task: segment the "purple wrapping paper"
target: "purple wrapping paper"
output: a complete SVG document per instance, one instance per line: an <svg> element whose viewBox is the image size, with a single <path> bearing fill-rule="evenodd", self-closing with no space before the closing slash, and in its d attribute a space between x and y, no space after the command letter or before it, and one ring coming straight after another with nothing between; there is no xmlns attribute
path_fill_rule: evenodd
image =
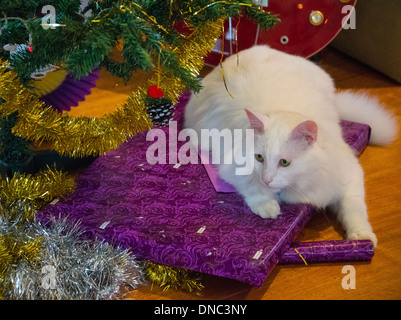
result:
<svg viewBox="0 0 401 320"><path fill-rule="evenodd" d="M101 156L94 162L78 177L76 190L70 197L53 205L48 205L36 216L44 222L49 215L66 216L73 220L80 220L83 228L91 237L97 237L130 250L139 259L234 279L256 286L261 286L264 280L314 213L315 209L307 204L282 204L281 208L282 214L275 220L262 218L252 213L240 195L236 193L217 193L214 188L202 164L192 164L177 166L173 164L152 165L147 162L146 151L155 141L146 141L146 133L142 133L129 140L117 149ZM176 106L175 120L178 120L178 129L182 124L183 111L189 97L187 93ZM169 129L164 127L163 131L167 134Z"/></svg>
<svg viewBox="0 0 401 320"><path fill-rule="evenodd" d="M349 144L354 151L354 154L358 157L361 155L368 145L370 140L371 130L370 126L366 124L358 123L342 120L340 124L342 128L344 141Z"/></svg>
<svg viewBox="0 0 401 320"><path fill-rule="evenodd" d="M218 169L216 165L212 164L211 156L210 155L206 161L207 155L199 151L199 156L205 169L208 176L216 192L231 193L235 193L236 191L235 187L230 184L221 178L220 177L218 173Z"/></svg>
<svg viewBox="0 0 401 320"><path fill-rule="evenodd" d="M77 80L72 75L68 75L62 83L56 89L39 98L48 105L53 107L53 109L59 111L59 112L72 110L71 109L72 106L78 106L79 102L85 100L85 97L91 93L91 89L96 86L96 80L100 77L99 72L96 68L87 76L81 78Z"/></svg>
<svg viewBox="0 0 401 320"><path fill-rule="evenodd" d="M279 261L280 264L305 264L299 254L301 254L307 263L333 262L356 261L369 261L373 258L374 252L373 243L369 240L338 240L334 241L327 241L311 242L293 243L290 247L281 257Z"/></svg>

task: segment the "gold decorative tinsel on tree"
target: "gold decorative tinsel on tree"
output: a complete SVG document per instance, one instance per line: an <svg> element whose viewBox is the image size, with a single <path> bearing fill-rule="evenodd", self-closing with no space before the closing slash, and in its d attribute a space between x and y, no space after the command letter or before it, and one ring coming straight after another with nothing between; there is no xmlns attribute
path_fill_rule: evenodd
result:
<svg viewBox="0 0 401 320"><path fill-rule="evenodd" d="M6 116L18 112L18 120L12 132L16 135L34 142L48 141L52 143L52 149L63 155L75 157L96 156L115 149L128 138L142 131L150 129L151 123L147 113L144 101L147 92L145 88L140 88L129 96L124 104L113 113L107 114L102 118L78 117L71 117L66 114L61 114L49 107L45 107L40 100L21 84L16 73L12 70L8 70L6 62L0 60L0 96L5 102L0 105L0 116ZM180 63L190 70L195 78L203 65L203 58L211 49L216 39L220 34L222 21L220 20L210 25L200 26L193 31L183 45L172 49L180 58ZM185 87L182 81L174 76L170 71L162 70L159 65L155 71L146 88L154 83L162 87L166 97L171 99L175 104Z"/></svg>

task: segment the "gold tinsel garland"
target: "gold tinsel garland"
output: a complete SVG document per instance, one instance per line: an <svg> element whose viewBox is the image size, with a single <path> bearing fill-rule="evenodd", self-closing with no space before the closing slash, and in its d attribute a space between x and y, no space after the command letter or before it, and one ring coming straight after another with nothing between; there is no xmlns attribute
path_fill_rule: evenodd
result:
<svg viewBox="0 0 401 320"><path fill-rule="evenodd" d="M116 110L116 112L99 119L87 117L71 117L61 114L49 107L45 107L41 101L19 82L18 78L14 71L8 71L6 62L1 62L0 69L0 96L5 102L0 105L0 116L6 116L18 112L18 120L12 131L16 135L34 142L48 141L52 143L52 149L61 154L78 157L101 154L116 148L128 137L139 132L150 128L150 122L147 116L145 108L138 93L131 95L123 106Z"/></svg>
<svg viewBox="0 0 401 320"><path fill-rule="evenodd" d="M5 102L0 105L0 116L5 116L18 112L18 120L13 130L13 134L34 142L48 141L52 143L52 149L63 155L75 157L96 156L115 149L128 138L140 132L151 128L151 123L147 113L144 101L147 92L146 88L140 88L129 96L124 104L113 113L107 114L102 118L78 117L71 117L66 114L60 114L49 107L45 108L40 100L21 84L14 70L8 70L6 62L0 60L0 96ZM191 71L194 77L198 75L203 63L203 58L212 48L216 39L220 34L222 21L220 20L212 24L198 27L190 34L181 46L172 49L178 56L181 64ZM162 69L158 66L148 83L148 87L154 83L163 89L165 96L175 103L186 86L170 72Z"/></svg>
<svg viewBox="0 0 401 320"><path fill-rule="evenodd" d="M75 185L73 178L67 176L67 174L55 170L47 169L35 175L27 174L15 173L12 178L2 178L0 175L0 212L1 218L13 223L23 223L31 221L34 218L36 211L55 198L59 198L64 197L68 194L73 192Z"/></svg>
<svg viewBox="0 0 401 320"><path fill-rule="evenodd" d="M170 266L162 265L156 263L150 262L145 263L145 279L151 283L158 286L164 290L162 291L166 291L170 289L177 290L181 290L189 293L203 289L200 277L200 273Z"/></svg>
<svg viewBox="0 0 401 320"><path fill-rule="evenodd" d="M0 287L4 286L3 281L3 276L7 269L7 266L12 263L16 263L20 259L25 259L29 261L37 261L41 250L41 237L27 241L22 241L19 239L15 239L13 235L0 235ZM1 300L1 293L0 298Z"/></svg>

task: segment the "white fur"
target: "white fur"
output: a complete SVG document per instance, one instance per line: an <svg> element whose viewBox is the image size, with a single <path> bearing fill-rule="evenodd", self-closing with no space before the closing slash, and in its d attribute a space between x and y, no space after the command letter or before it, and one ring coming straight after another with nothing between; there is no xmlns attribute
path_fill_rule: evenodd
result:
<svg viewBox="0 0 401 320"><path fill-rule="evenodd" d="M345 92L340 92L336 94L336 107L342 120L346 120L351 121L368 124L372 130L371 132L370 143L378 145L390 145L395 139L398 132L398 126L394 115L387 110L382 106L377 98L369 96L366 94L347 91Z"/></svg>
<svg viewBox="0 0 401 320"><path fill-rule="evenodd" d="M350 239L371 239L376 247L377 240L368 221L365 199L363 171L350 147L344 142L339 124L340 116L353 113L345 110L351 110L355 99L360 104L359 96L352 94L336 94L331 77L315 64L303 58L289 55L265 46L256 46L239 53L239 65L236 56L227 58L223 64L227 87L234 99L230 97L225 88L220 67L216 68L203 79L203 88L200 93L191 97L185 112L185 127L197 130L200 137L200 129L249 129L251 124L244 109L251 110L264 124L265 130L264 134L255 134L255 154L262 154L264 158L263 164L255 160L253 174L243 176L235 175L235 164L219 164L219 173L223 179L232 184L243 197L253 212L264 218L276 218L280 213L279 202L300 203L309 203L321 208L330 206L338 209L338 218L342 223ZM391 117L377 104L368 102L371 115L369 123L373 128L372 136L375 142L388 143L395 135L395 125L380 127L382 123L394 123ZM309 147L291 142L291 132L297 125L306 120L314 121L318 126L317 140ZM282 157L292 162L288 167L279 166L279 162ZM346 100L347 108L340 105ZM361 113L359 106L354 114ZM347 121L359 119L347 117ZM380 124L379 130L375 123ZM381 132L376 135L376 129Z"/></svg>

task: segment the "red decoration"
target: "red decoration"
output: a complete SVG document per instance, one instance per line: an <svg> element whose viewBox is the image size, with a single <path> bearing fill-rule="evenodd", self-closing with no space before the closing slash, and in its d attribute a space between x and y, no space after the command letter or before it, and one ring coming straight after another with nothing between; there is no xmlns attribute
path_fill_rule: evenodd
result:
<svg viewBox="0 0 401 320"><path fill-rule="evenodd" d="M33 51L33 47L31 46L27 49L31 52Z"/></svg>
<svg viewBox="0 0 401 320"><path fill-rule="evenodd" d="M205 63L212 65L218 65L222 56L225 58L237 52L251 47L256 44L266 44L275 49L292 54L301 56L307 58L317 53L330 43L342 29L343 26L347 21L357 0L290 0L286 1L278 0L268 0L268 7L263 7L264 10L278 15L281 21L268 31L261 29L253 22L247 19L245 15L241 19L233 18L226 21L224 27L224 36L218 39L213 50L207 57Z"/></svg>
<svg viewBox="0 0 401 320"><path fill-rule="evenodd" d="M161 88L160 88L156 85L151 85L148 89L148 96L152 98L160 98L164 96L164 94Z"/></svg>

